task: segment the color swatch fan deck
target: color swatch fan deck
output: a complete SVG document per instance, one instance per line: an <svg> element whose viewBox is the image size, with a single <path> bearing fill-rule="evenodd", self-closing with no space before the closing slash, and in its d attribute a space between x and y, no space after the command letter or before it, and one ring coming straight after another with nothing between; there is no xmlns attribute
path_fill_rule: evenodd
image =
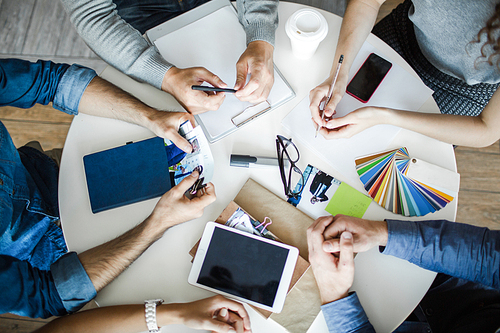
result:
<svg viewBox="0 0 500 333"><path fill-rule="evenodd" d="M372 155L361 157L355 160L356 168L359 177L369 195L380 205L391 212L405 216L423 216L442 209L458 195L460 175L455 172L418 159L410 157L407 149L404 147L397 149L383 152Z"/></svg>

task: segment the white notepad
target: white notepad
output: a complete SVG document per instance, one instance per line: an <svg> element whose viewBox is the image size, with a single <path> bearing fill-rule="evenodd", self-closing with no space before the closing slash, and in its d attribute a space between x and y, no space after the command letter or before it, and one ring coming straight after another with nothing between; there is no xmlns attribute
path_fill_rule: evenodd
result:
<svg viewBox="0 0 500 333"><path fill-rule="evenodd" d="M239 58L246 48L246 34L238 19L235 9L228 0L215 0L202 5L159 26L150 30L146 34L149 40L156 45L163 57L180 68L202 66L220 77L229 87L233 87L236 81L236 64ZM196 119L203 129L208 139L212 143L235 131L238 127L233 123L232 119L240 114L253 104L240 101L232 94L227 94L222 106L216 111L211 111L196 115ZM293 98L295 94L293 90L275 67L274 80L274 85L267 100L271 108L258 106L258 110L265 110L261 115L283 104ZM239 117L236 123L247 124ZM248 113L247 119L252 118L252 114Z"/></svg>

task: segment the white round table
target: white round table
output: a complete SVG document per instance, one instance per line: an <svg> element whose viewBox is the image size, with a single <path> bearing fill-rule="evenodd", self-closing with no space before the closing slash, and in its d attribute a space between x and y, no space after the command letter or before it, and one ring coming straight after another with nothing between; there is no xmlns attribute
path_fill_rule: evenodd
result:
<svg viewBox="0 0 500 333"><path fill-rule="evenodd" d="M278 169L249 169L229 167L230 153L264 156L275 156L275 138L277 134L294 137L282 129L281 121L311 90L325 78L331 66L342 18L321 10L329 25L329 33L311 60L299 60L292 55L290 43L284 29L284 23L293 12L306 6L280 1L279 8L280 24L276 33L275 63L297 94L293 100L211 145L215 162L214 183L217 196L216 202L206 208L203 217L172 228L114 281L98 294L97 301L101 306L130 303L142 303L145 299L162 298L169 302L182 302L200 299L213 294L188 284L187 279L191 265L189 251L199 238L206 222L215 219L238 192L248 178L252 178L285 200ZM59 201L62 224L69 250L80 252L112 239L143 221L152 211L158 199L153 199L96 214L91 213L82 159L84 155L154 136L151 132L138 126L114 120L80 114L74 118L65 145L60 169ZM356 256L355 282L352 289L356 291L371 322L378 332L390 332L400 324L419 302L434 279L435 274L402 260L380 254L374 249ZM394 141L427 161L455 171L456 167L453 146L407 131L401 131ZM145 84L138 83L109 66L101 76L149 104L160 109L181 109L171 96ZM302 156L298 166L303 170L307 164L311 164L341 180L342 176L328 164L296 142ZM266 321L250 308L253 332L284 332L283 328L271 321ZM367 40L395 62L416 76L409 66L389 47L371 34ZM457 199L442 210L418 219L455 219ZM364 217L370 219L399 218L377 206L368 210ZM307 332L328 332L321 313ZM166 326L162 332L192 332L190 328ZM439 111L431 97L421 109ZM362 184L351 184L362 192Z"/></svg>

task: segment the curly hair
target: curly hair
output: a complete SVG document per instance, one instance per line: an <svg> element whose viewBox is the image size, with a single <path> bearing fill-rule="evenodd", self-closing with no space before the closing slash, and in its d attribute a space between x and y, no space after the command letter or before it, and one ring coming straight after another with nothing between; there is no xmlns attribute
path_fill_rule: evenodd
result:
<svg viewBox="0 0 500 333"><path fill-rule="evenodd" d="M484 58L487 63L492 66L495 65L500 71L500 36L498 32L500 28L500 1L495 7L495 12L488 20L485 27L482 28L478 33L475 40L472 41L475 43L480 43L483 35L486 35L486 41L481 47L481 56L476 59L476 61L482 58ZM486 48L490 45L493 51L488 57L486 53ZM496 34L499 37L495 37Z"/></svg>

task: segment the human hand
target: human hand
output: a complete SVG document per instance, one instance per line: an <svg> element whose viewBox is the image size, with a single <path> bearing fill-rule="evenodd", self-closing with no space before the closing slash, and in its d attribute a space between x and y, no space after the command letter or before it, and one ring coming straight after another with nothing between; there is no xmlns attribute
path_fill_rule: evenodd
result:
<svg viewBox="0 0 500 333"><path fill-rule="evenodd" d="M228 299L222 296L216 296L189 303L173 304L167 310L172 310L174 315L180 320L180 323L191 328L198 329L211 330L212 332L225 333L235 332L240 333L251 333L249 316L242 304Z"/></svg>
<svg viewBox="0 0 500 333"><path fill-rule="evenodd" d="M383 221L371 221L339 214L338 214L333 217L327 217L332 219L332 223L328 226L324 232L324 236L325 240L323 244L323 250L327 252L333 253L341 251L340 239L340 235L347 231L353 235L353 247L354 252L364 252L376 246L385 246L387 243L388 235L387 222Z"/></svg>
<svg viewBox="0 0 500 333"><path fill-rule="evenodd" d="M159 225L163 226L164 230L176 225L202 216L205 207L214 202L216 198L215 191L213 184L209 183L202 189L197 191L192 200L185 196L185 192L196 182L199 176L198 171L193 171L190 175L186 177L177 185L173 187L161 197L152 213L148 219Z"/></svg>
<svg viewBox="0 0 500 333"><path fill-rule="evenodd" d="M340 242L340 256L336 257L330 253L323 250L323 243L325 240L323 234L325 230L332 222L332 216L321 217L314 222L307 230L307 235L309 255L309 259L320 293L322 304L329 303L348 296L348 290L352 285L354 277L354 264L352 235L347 231L343 233Z"/></svg>
<svg viewBox="0 0 500 333"><path fill-rule="evenodd" d="M346 90L347 82L347 77L340 74L339 75L335 84L333 92L329 102L325 106L322 112L320 108L321 104L327 100L331 84L334 80L334 76L331 76L321 84L312 90L309 95L310 103L309 107L311 112L313 122L315 127L320 126L322 127L326 125L327 121L335 115L336 111L335 112L336 107L342 98ZM322 115L323 111L325 114L324 116L325 120L322 119Z"/></svg>
<svg viewBox="0 0 500 333"><path fill-rule="evenodd" d="M363 107L351 112L343 117L337 118L332 118L325 122L319 133L327 139L349 138L358 133L370 127L377 125L377 124L388 123L385 119L385 108L375 107Z"/></svg>
<svg viewBox="0 0 500 333"><path fill-rule="evenodd" d="M187 153L192 153L192 146L188 141L179 134L179 126L189 119L194 128L195 125L194 118L191 114L185 112L177 112L159 111L154 109L149 115L148 114L146 127L158 136L172 141L174 145L181 149Z"/></svg>
<svg viewBox="0 0 500 333"><path fill-rule="evenodd" d="M266 100L270 92L274 82L274 77L273 54L274 47L270 44L261 40L249 43L245 51L240 57L236 65L237 73L237 78L234 89L238 91L234 94L240 101L247 101L251 103L258 103ZM245 86L248 74L251 74L249 81Z"/></svg>
<svg viewBox="0 0 500 333"><path fill-rule="evenodd" d="M217 110L223 102L225 97L225 92L206 92L191 89L191 85L200 85L205 81L215 87L224 88L228 86L217 76L206 69L201 67L197 67L182 69L172 67L166 73L162 83L162 90L169 93L175 97L187 111L196 114L211 110Z"/></svg>

